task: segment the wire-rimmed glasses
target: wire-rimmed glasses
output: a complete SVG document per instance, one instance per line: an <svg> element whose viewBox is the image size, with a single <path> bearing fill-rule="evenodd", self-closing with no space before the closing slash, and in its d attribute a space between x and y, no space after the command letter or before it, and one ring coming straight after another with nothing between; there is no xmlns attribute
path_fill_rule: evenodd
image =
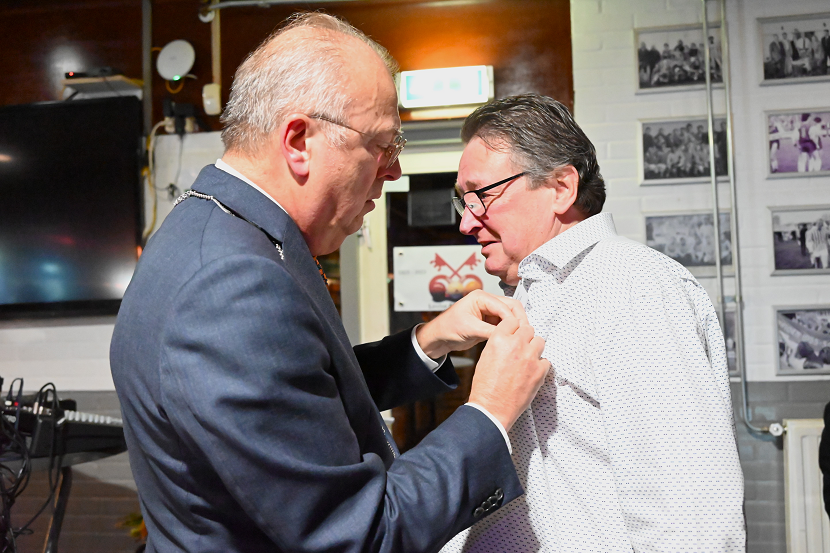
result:
<svg viewBox="0 0 830 553"><path fill-rule="evenodd" d="M470 210L473 215L477 217L483 216L486 212L487 207L484 204L481 194L496 187L513 181L525 175L527 172L522 172L490 185L474 190L469 191L463 194L462 197L454 196L452 199L452 203L459 215L463 216L465 208Z"/></svg>
<svg viewBox="0 0 830 553"><path fill-rule="evenodd" d="M383 155L388 157L386 168L391 167L395 162L406 145L407 141L402 135L402 131L397 131L395 138L389 143L379 142L379 146L383 149ZM346 128L374 140L376 137L364 132L358 130L352 127L321 114L311 114L309 117L327 122L339 126Z"/></svg>

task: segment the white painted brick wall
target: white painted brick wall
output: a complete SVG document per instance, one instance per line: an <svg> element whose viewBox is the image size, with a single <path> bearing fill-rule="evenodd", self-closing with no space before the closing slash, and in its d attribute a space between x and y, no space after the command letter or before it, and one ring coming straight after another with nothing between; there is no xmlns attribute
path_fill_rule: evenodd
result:
<svg viewBox="0 0 830 553"><path fill-rule="evenodd" d="M773 268L770 206L830 204L830 177L767 179L765 110L830 107L830 82L762 86L757 18L830 12L827 0L726 0L732 82L733 126L745 308L745 333L748 379L756 381L802 379L807 377L775 377L778 347L775 333L773 306L830 304L830 275L770 276ZM638 120L660 118L706 116L705 90L665 91L637 94L637 67L634 29L702 23L702 6L699 0L571 0L575 102L575 117L596 146L602 170L608 186L606 210L614 214L619 233L644 242L646 214L712 209L711 184L638 186ZM725 112L724 91L715 90L713 106L716 115ZM720 185L720 208L729 207L728 184ZM713 278L700 279L714 300L717 289ZM719 17L717 4L710 1L710 21ZM734 293L732 279L726 278L724 293L728 296Z"/></svg>
<svg viewBox="0 0 830 553"><path fill-rule="evenodd" d="M53 382L62 397L67 397L60 393L67 390L113 390L109 367L108 354L114 321L114 317L100 317L92 319L40 321L24 323L16 322L7 322L0 324L0 375L5 379L4 392L13 379L19 377L23 378L25 391L35 391L46 382Z"/></svg>

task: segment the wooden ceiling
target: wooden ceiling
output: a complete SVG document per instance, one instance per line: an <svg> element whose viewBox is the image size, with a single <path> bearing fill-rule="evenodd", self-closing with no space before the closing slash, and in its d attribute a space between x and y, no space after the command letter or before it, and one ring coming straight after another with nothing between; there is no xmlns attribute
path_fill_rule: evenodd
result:
<svg viewBox="0 0 830 553"><path fill-rule="evenodd" d="M572 107L573 89L569 0L473 0L465 1L365 0L352 2L299 2L289 6L228 8L221 11L222 101L226 101L234 71L246 55L296 10L319 9L345 19L388 48L403 70L483 64L494 66L497 97L526 92L549 94ZM141 78L141 0L6 0L0 7L0 47L5 63L0 82L0 105L60 99L62 74L69 70L82 71L103 66L115 67L128 77ZM191 72L197 79L187 79L181 91L172 96L166 89L164 81L153 71L153 121L161 119L162 98L170 96L177 102L195 103L201 109L201 88L211 81L210 25L199 20L200 0L156 0L152 1L153 46L160 48L174 39L187 39L196 49L196 62ZM218 117L204 117L213 128L219 129Z"/></svg>

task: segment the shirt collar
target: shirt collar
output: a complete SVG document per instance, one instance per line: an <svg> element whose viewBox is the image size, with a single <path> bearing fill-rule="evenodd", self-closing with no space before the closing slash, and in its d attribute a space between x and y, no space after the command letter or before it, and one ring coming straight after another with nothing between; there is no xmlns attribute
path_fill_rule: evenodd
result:
<svg viewBox="0 0 830 553"><path fill-rule="evenodd" d="M277 201L257 185L231 166L225 162L220 157L215 163L215 167L229 174L230 174L246 183L264 195L282 209L282 210L287 212L284 207L280 205Z"/></svg>
<svg viewBox="0 0 830 553"><path fill-rule="evenodd" d="M583 251L605 238L615 236L616 232L612 215L608 213L600 213L582 221L542 245L525 258L519 265L518 274L519 278L528 278L533 271L531 267L535 261L540 259L558 268L562 268Z"/></svg>

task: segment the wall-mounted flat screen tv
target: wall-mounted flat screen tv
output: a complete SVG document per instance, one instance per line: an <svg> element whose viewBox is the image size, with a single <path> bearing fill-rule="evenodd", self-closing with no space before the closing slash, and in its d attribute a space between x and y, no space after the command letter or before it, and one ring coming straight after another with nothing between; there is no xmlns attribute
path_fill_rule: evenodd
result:
<svg viewBox="0 0 830 553"><path fill-rule="evenodd" d="M0 107L0 319L115 314L136 264L143 223L141 182L142 116L140 101L133 96Z"/></svg>

